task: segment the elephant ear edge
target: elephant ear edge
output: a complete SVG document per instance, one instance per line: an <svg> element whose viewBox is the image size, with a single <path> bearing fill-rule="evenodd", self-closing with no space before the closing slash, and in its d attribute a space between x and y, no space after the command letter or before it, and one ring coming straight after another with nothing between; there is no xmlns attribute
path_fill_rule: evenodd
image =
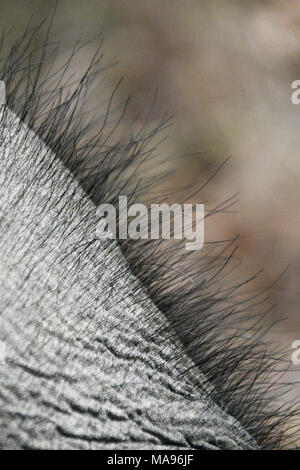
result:
<svg viewBox="0 0 300 470"><path fill-rule="evenodd" d="M163 242L157 242L155 246L151 241L136 242L125 240L119 243L131 269L145 288L154 303L168 319L170 336L179 337L185 351L193 361L193 374L203 373L212 385L212 398L219 407L237 420L263 449L284 448L298 436L292 433L287 439L287 427L293 427L296 410L290 403L278 406L278 401L288 386L277 379L285 365L280 351L271 350L263 342L264 328L261 321L265 313L253 312L253 306L258 300L251 295L242 305L235 293L239 286L221 287L220 279L226 274L227 261L231 260L233 250L225 256L212 252L203 255L200 268L190 261L191 257L183 251L181 242L166 251ZM52 61L54 48L49 41L50 30L45 32L45 39L40 48L40 56L35 65L31 65L31 54L43 28L39 28L28 28L22 37L0 62L0 86L0 101L15 113L63 162L79 182L87 195L95 204L104 203L116 204L119 195L126 193L133 199L149 189L149 181L138 184L140 175L138 170L142 161L153 158L153 140L169 122L164 116L153 128L148 118L136 134L124 139L119 136L114 142L114 132L106 125L112 108L110 99L104 116L92 116L85 111L86 96L99 74L103 70L101 48L97 50L87 70L83 73L76 86L69 87L65 72L70 65L74 52L63 67L58 67L56 71L48 71L48 61ZM269 390L271 381L274 390Z"/></svg>

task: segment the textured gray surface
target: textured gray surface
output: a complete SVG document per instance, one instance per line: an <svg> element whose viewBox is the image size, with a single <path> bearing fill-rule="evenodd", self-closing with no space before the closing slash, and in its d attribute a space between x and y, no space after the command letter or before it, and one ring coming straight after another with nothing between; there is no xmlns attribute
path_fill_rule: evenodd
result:
<svg viewBox="0 0 300 470"><path fill-rule="evenodd" d="M128 269L122 256L114 242L102 242L95 237L96 210L61 164L37 137L8 110L0 115L0 264L1 340L6 342L7 352L6 365L0 366L0 448L40 448L44 449L149 448L153 449L180 448L255 448L256 444L239 424L209 399L210 387L202 376L202 384L196 386L190 362L174 339L168 336L165 320Z"/></svg>
<svg viewBox="0 0 300 470"><path fill-rule="evenodd" d="M6 94L5 83L2 81L0 81L0 106L4 104L5 104L6 98Z"/></svg>

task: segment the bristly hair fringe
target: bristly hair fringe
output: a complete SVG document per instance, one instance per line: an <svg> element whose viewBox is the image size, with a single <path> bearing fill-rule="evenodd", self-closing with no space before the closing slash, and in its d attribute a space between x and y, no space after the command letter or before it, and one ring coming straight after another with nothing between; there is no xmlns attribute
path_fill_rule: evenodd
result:
<svg viewBox="0 0 300 470"><path fill-rule="evenodd" d="M179 337L186 352L193 360L195 379L200 370L213 386L212 399L224 410L238 420L263 449L286 448L297 438L297 432L288 430L293 428L296 410L290 403L278 405L280 399L287 390L289 385L283 383L282 375L287 368L281 352L263 343L266 331L265 314L257 313L263 300L264 291L241 299L238 293L245 282L232 286L224 282L232 266L236 240L211 244L206 243L198 258L194 258L192 252L185 251L182 242L120 240L120 246L133 272L145 287L153 301L167 318L170 326L168 334ZM7 93L6 103L53 151L64 163L79 181L86 193L95 204L106 203L116 204L120 195L128 195L132 200L147 196L149 188L153 182L150 178L140 179L142 165L152 163L161 133L170 122L164 115L157 125L151 125L154 110L150 110L142 125L133 133L120 133L120 123L126 112L127 102L112 125L114 89L103 116L100 111L86 112L85 105L89 91L104 69L100 44L92 58L89 66L78 81L72 82L69 72L72 60L83 45L77 44L64 64L55 69L55 59L58 53L58 45L49 40L53 17L44 32L42 44L36 44L45 27L44 23L35 28L29 24L23 35L12 47L6 57L1 56L7 40L6 35L2 35L1 44L0 79L5 82ZM209 215L225 210L233 202L229 200L212 211ZM156 183L164 176L163 172L154 178Z"/></svg>

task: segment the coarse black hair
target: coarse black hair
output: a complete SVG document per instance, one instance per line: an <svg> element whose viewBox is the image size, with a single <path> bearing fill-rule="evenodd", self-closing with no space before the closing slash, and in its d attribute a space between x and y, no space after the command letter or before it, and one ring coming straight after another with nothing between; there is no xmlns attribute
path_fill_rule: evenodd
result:
<svg viewBox="0 0 300 470"><path fill-rule="evenodd" d="M264 342L264 337L267 331L263 303L266 290L240 298L239 292L251 279L232 286L226 279L235 265L234 256L237 239L206 244L199 256L184 250L183 241L141 240L120 240L119 244L133 272L145 287L150 297L169 321L168 335L179 338L186 352L193 360L193 374L203 373L213 386L212 399L224 410L238 420L263 449L284 448L290 446L298 433L293 431L296 409L289 403L277 405L288 388L281 376L288 367L281 352ZM149 198L149 189L166 176L162 165L155 175L142 177L143 169L153 165L159 142L169 121L165 115L153 126L154 109L150 110L142 125L134 131L128 126L127 132L122 132L120 124L125 118L128 101L124 104L118 116L114 106L115 88L103 109L88 112L85 108L88 94L104 70L101 41L88 67L77 81L73 81L69 74L73 58L84 45L77 43L64 65L55 66L59 44L49 39L54 16L44 31L45 23L33 27L30 21L23 35L13 45L8 53L1 54L0 67L0 78L6 85L6 106L16 113L46 144L64 163L81 185L88 197L97 205L105 203L117 204L119 195L128 195L132 201L142 198ZM232 198L210 211L209 216L227 209L232 203ZM220 167L193 189L191 193L200 192ZM6 49L7 35L3 33L0 45L1 52ZM164 192L158 199L163 200L168 196Z"/></svg>

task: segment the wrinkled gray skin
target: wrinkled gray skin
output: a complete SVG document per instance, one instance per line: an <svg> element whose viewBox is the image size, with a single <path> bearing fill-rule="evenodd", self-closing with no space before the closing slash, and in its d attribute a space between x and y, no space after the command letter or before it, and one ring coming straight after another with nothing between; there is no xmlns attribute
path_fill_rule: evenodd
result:
<svg viewBox="0 0 300 470"><path fill-rule="evenodd" d="M235 419L224 412L209 398L210 386L202 376L200 385L195 384L190 361L174 338L168 336L164 318L152 303L139 283L130 272L115 242L101 241L95 234L96 210L61 163L32 132L9 111L2 106L0 121L0 293L1 310L0 340L5 341L7 353L5 365L0 365L0 447L6 449L32 448L39 449L237 449L257 448L256 443Z"/></svg>

